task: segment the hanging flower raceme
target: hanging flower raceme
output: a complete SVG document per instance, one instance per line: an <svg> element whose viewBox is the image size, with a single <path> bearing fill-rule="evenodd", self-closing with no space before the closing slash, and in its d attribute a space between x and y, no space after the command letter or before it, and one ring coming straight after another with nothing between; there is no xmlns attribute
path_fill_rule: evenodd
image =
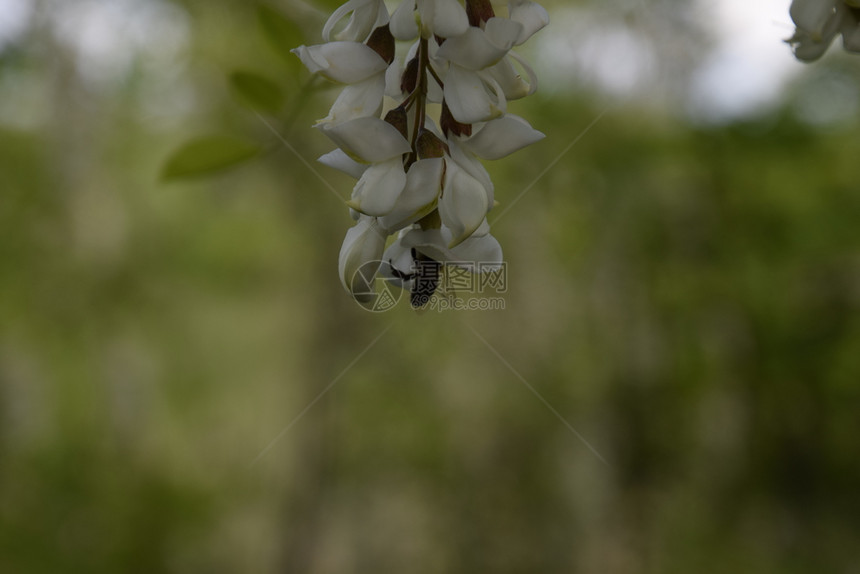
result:
<svg viewBox="0 0 860 574"><path fill-rule="evenodd" d="M797 58L802 61L815 61L823 55L837 36L842 35L843 47L850 52L860 53L860 0L793 0L790 9L790 14L796 26L795 34L785 42L791 45Z"/></svg>
<svg viewBox="0 0 860 574"><path fill-rule="evenodd" d="M506 7L484 0L403 0L390 15L383 0L350 0L335 11L323 29L324 44L298 47L294 52L311 72L345 86L326 117L316 126L338 146L319 160L357 179L348 206L357 225L348 231L340 254L339 273L343 285L360 303L372 295L373 280L377 273L413 292L412 304L419 307L428 301L427 288L436 284L420 274L422 269L441 270L444 265L458 265L474 272L492 270L502 263L502 248L491 235L486 216L496 203L494 186L481 160L497 160L545 137L524 119L507 112L507 102L533 94L538 82L530 66L512 50L548 24L548 13L535 1L509 0ZM411 43L397 59L396 41ZM397 234L395 241L385 248L387 237Z"/></svg>

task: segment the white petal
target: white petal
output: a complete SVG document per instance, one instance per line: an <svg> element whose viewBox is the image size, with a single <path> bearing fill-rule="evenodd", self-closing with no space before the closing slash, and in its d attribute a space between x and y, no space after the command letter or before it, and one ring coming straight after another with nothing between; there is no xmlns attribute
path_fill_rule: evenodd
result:
<svg viewBox="0 0 860 574"><path fill-rule="evenodd" d="M447 247L452 239L452 233L446 226L441 228L428 230L412 229L402 231L399 238L385 253L385 261L391 260L395 268L404 273L412 273L411 249L415 249L425 255L437 261L462 267L476 272L497 270L503 261L502 249L497 240L489 234L479 236L473 235L453 248Z"/></svg>
<svg viewBox="0 0 860 574"><path fill-rule="evenodd" d="M367 215L378 217L386 214L391 211L403 191L407 181L407 177L400 156L388 161L373 165L366 170L354 188L351 201L347 203L349 207Z"/></svg>
<svg viewBox="0 0 860 574"><path fill-rule="evenodd" d="M360 302L371 302L373 298L373 280L379 268L385 247L386 235L375 218L362 216L357 225L347 231L339 256L339 276L344 287Z"/></svg>
<svg viewBox="0 0 860 574"><path fill-rule="evenodd" d="M522 29L514 45L521 45L541 29L548 25L549 21L549 16L547 12L538 2L527 1L525 2L517 2L515 6L513 4L510 11L510 19L519 23L522 25Z"/></svg>
<svg viewBox="0 0 860 574"><path fill-rule="evenodd" d="M352 84L357 83L385 70L389 66L374 50L363 44L355 42L330 42L325 44L310 46L301 46L291 51L301 59L311 73L318 74L333 81L346 84Z"/></svg>
<svg viewBox="0 0 860 574"><path fill-rule="evenodd" d="M488 202L491 206L494 201L494 185L489 174L480 161L474 154L464 149L461 142L457 138L448 140L451 158L459 167L463 169L482 184L487 192Z"/></svg>
<svg viewBox="0 0 860 574"><path fill-rule="evenodd" d="M502 115L494 103L481 78L476 72L470 71L456 65L451 65L446 76L444 93L445 99L454 118L459 122L469 124L488 120Z"/></svg>
<svg viewBox="0 0 860 574"><path fill-rule="evenodd" d="M829 20L834 16L834 12L837 0L794 0L791 5L789 10L791 18L800 29L808 33L813 42L820 42L822 39L822 34Z"/></svg>
<svg viewBox="0 0 860 574"><path fill-rule="evenodd" d="M465 267L475 272L484 272L497 270L503 261L502 249L498 241L491 235L487 234L479 237L475 234L450 250L450 263L456 265L460 263Z"/></svg>
<svg viewBox="0 0 860 574"><path fill-rule="evenodd" d="M392 34L397 40L406 41L412 40L418 36L418 29L415 12L415 0L403 0L391 16L390 29Z"/></svg>
<svg viewBox="0 0 860 574"><path fill-rule="evenodd" d="M447 247L452 248L467 238L480 226L486 215L490 206L485 188L474 178L460 168L453 162L448 162L444 189L439 204L439 213L443 224L452 231L452 239Z"/></svg>
<svg viewBox="0 0 860 574"><path fill-rule="evenodd" d="M440 192L444 168L444 160L440 158L418 160L411 166L407 175L407 183L392 211L380 219L381 226L390 232L399 230L427 215L433 208Z"/></svg>
<svg viewBox="0 0 860 574"><path fill-rule="evenodd" d="M534 129L525 119L512 114L508 114L503 117L487 123L480 131L464 142L464 146L480 157L487 160L496 160L515 152L544 138L544 134Z"/></svg>
<svg viewBox="0 0 860 574"><path fill-rule="evenodd" d="M513 40L499 44L494 42L489 34L480 28L470 27L464 34L446 40L439 50L438 57L446 59L455 64L469 70L480 70L495 65L505 56L513 44ZM502 22L516 27L517 31L512 38L516 38L520 25L506 19L494 18L488 22L488 29L491 22ZM494 29L499 30L504 26L496 25ZM504 33L500 30L499 36Z"/></svg>
<svg viewBox="0 0 860 574"><path fill-rule="evenodd" d="M411 147L409 143L394 126L378 118L369 117L356 119L335 125L324 124L320 126L323 132L339 146L346 153L355 159L368 163L379 163L411 151Z"/></svg>
<svg viewBox="0 0 860 574"><path fill-rule="evenodd" d="M480 226L475 230L470 238L481 237L488 235L490 232L490 226L485 216Z"/></svg>
<svg viewBox="0 0 860 574"><path fill-rule="evenodd" d="M824 27L820 32L814 35L799 26L793 37L786 41L792 46L796 58L802 61L809 62L813 61L821 57L825 53L835 37L838 33L843 21L848 14L848 8L843 4L839 4L835 15L826 22Z"/></svg>
<svg viewBox="0 0 860 574"><path fill-rule="evenodd" d="M331 41L331 32L336 24L345 16L350 12L354 10L359 6L370 3L373 0L350 0L335 10L325 23L322 33L323 40L327 42Z"/></svg>
<svg viewBox="0 0 860 574"><path fill-rule="evenodd" d="M336 40L354 41L361 42L365 41L374 28L387 22L388 14L382 0L349 0L335 11L326 23L323 29L323 39L327 42L331 40L331 33L335 27L348 13L353 12L348 23L343 30L335 35Z"/></svg>
<svg viewBox="0 0 860 574"><path fill-rule="evenodd" d="M400 60L396 57L385 73L385 90L384 94L394 99L399 99L402 95L401 86L403 69Z"/></svg>
<svg viewBox="0 0 860 574"><path fill-rule="evenodd" d="M506 57L494 66L487 70L491 77L496 80L502 89L507 100L516 100L531 94L531 88L516 71L512 63L511 59Z"/></svg>
<svg viewBox="0 0 860 574"><path fill-rule="evenodd" d="M516 62L526 74L528 78L527 83L529 87L529 92L525 95L532 95L538 89L538 79L536 74L532 67L528 63L528 62L517 53L511 50L508 54L509 58Z"/></svg>
<svg viewBox="0 0 860 574"><path fill-rule="evenodd" d="M385 87L385 77L380 73L361 82L346 86L336 100L327 117L319 121L319 123L336 124L362 117L378 116L382 106Z"/></svg>
<svg viewBox="0 0 860 574"><path fill-rule="evenodd" d="M435 6L433 12L432 25L433 33L444 38L449 38L458 36L466 32L469 28L468 18L464 8L458 0L433 0Z"/></svg>
<svg viewBox="0 0 860 574"><path fill-rule="evenodd" d="M326 166L331 167L351 176L356 179L359 179L367 169L368 165L356 162L340 149L336 149L318 158L318 161Z"/></svg>

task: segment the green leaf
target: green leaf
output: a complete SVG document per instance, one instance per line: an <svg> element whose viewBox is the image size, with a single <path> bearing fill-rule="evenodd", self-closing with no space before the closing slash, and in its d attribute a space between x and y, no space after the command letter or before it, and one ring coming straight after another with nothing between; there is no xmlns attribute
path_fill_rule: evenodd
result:
<svg viewBox="0 0 860 574"><path fill-rule="evenodd" d="M257 111L276 113L284 106L284 94L279 85L267 78L250 72L238 71L231 74L229 78L231 89L235 98L242 103Z"/></svg>
<svg viewBox="0 0 860 574"><path fill-rule="evenodd" d="M295 62L296 58L290 51L301 43L302 33L298 25L285 17L280 11L270 6L263 4L258 7L258 17L260 24L267 39L275 50L291 64Z"/></svg>
<svg viewBox="0 0 860 574"><path fill-rule="evenodd" d="M174 152L165 162L161 175L163 181L207 175L233 166L248 160L259 154L263 150L260 146L251 142L230 136L221 135L198 138L187 143Z"/></svg>

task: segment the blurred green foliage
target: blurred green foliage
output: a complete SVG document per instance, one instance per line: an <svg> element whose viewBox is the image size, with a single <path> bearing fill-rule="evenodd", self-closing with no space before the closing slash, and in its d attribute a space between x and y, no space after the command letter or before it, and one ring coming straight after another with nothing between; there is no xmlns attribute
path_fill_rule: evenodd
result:
<svg viewBox="0 0 860 574"><path fill-rule="evenodd" d="M0 86L22 108L0 121L0 572L500 572L749 572L762 573L855 572L860 558L860 463L855 442L860 433L860 143L856 116L830 127L799 120L789 96L781 108L729 126L698 126L631 100L615 107L493 228L510 262L506 311L489 313L366 313L349 300L337 281L336 256L350 220L341 201L349 193L349 178L318 168L342 197L335 196L257 116L235 102L236 70L254 70L284 89L286 104L263 118L309 162L330 147L309 125L324 115L335 94L314 84L280 52L317 36L323 18L306 4L188 0L170 5L188 17L188 42L160 89L142 56L118 82L87 81L86 66L55 36L51 11L38 10L29 33L1 49ZM501 204L509 204L603 109L593 93L550 91L511 107L549 135L545 141L491 167ZM176 149L206 133L228 134L273 150L216 177L162 183L158 176ZM602 462L532 394L529 384L607 460ZM231 154L219 149L216 160L194 166L222 167ZM268 100L274 90L250 88L246 96ZM501 362L472 328L506 359Z"/></svg>

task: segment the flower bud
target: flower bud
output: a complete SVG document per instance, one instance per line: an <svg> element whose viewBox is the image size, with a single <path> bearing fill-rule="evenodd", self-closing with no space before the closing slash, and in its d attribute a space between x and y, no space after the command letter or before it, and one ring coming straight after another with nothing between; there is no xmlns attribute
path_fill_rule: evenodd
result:
<svg viewBox="0 0 860 574"><path fill-rule="evenodd" d="M395 56L395 40L390 31L390 26L387 24L375 29L368 40L366 45L375 51L387 64L391 64L394 60Z"/></svg>
<svg viewBox="0 0 860 574"><path fill-rule="evenodd" d="M408 139L408 118L406 110L401 107L399 107L389 111L383 120L395 127L400 132L404 139Z"/></svg>
<svg viewBox="0 0 860 574"><path fill-rule="evenodd" d="M414 56L407 64L401 80L401 93L411 94L416 88L418 79L418 73L419 65L418 58Z"/></svg>
<svg viewBox="0 0 860 574"><path fill-rule="evenodd" d="M448 146L434 134L430 131L422 128L419 132L416 144L416 149L419 159L443 158L445 154L449 152Z"/></svg>
<svg viewBox="0 0 860 574"><path fill-rule="evenodd" d="M475 27L479 27L484 23L495 16L490 0L466 0L466 10L470 25Z"/></svg>

